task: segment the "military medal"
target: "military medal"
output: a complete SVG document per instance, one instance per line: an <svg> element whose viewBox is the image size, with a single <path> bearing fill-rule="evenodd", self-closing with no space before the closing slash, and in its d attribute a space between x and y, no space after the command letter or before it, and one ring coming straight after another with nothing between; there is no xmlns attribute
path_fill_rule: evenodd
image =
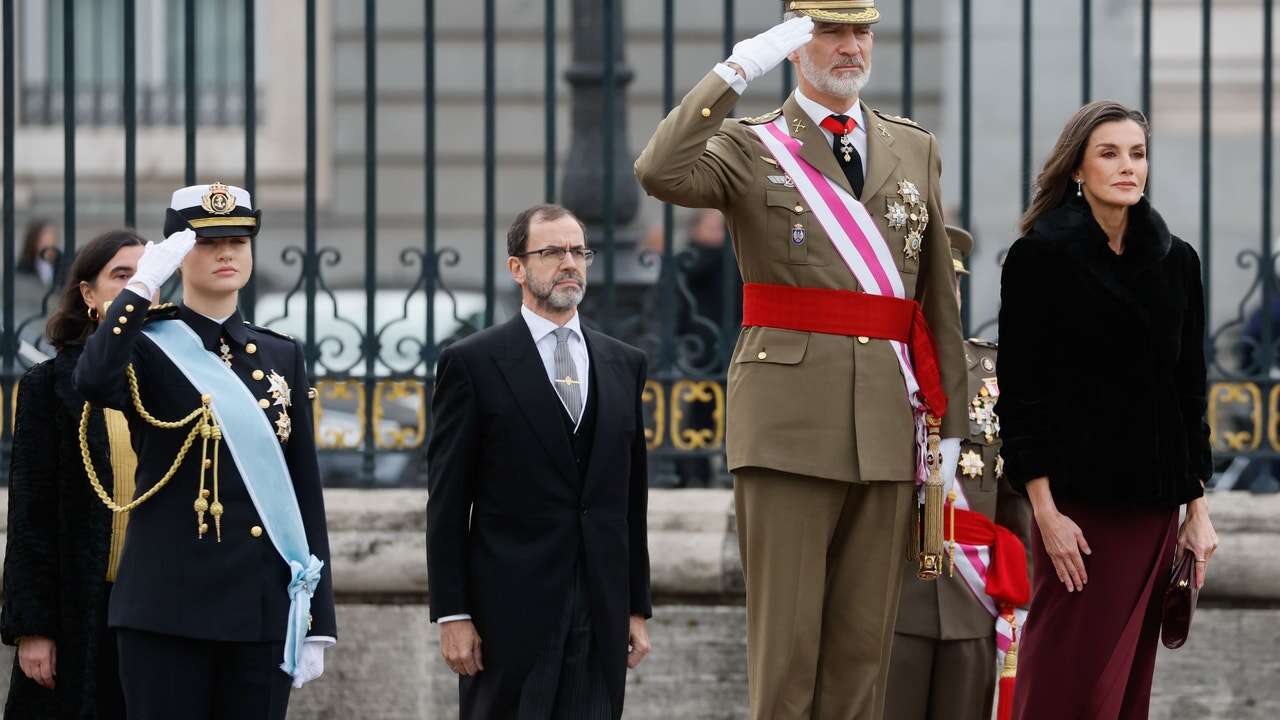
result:
<svg viewBox="0 0 1280 720"><path fill-rule="evenodd" d="M806 228L801 224L798 223L793 226L791 238L794 245L799 246L804 244L806 239Z"/></svg>
<svg viewBox="0 0 1280 720"><path fill-rule="evenodd" d="M852 138L852 133L847 133L840 136L841 149L845 163L851 162L853 158L853 154L855 150Z"/></svg>
<svg viewBox="0 0 1280 720"><path fill-rule="evenodd" d="M268 376L269 388L269 393L274 400L274 405L282 407L275 422L277 435L281 442L287 442L291 434L291 420L288 414L288 409L291 405L291 391L285 378L273 369Z"/></svg>
<svg viewBox="0 0 1280 720"><path fill-rule="evenodd" d="M997 479L1002 478L1004 473L1004 461L1002 455L997 454L995 465L995 475Z"/></svg>
<svg viewBox="0 0 1280 720"><path fill-rule="evenodd" d="M976 397L970 402L969 419L978 425L988 443L993 443L1000 430L999 419L995 412L995 408L999 395L998 388L995 388L995 378L990 378L985 380Z"/></svg>
<svg viewBox="0 0 1280 720"><path fill-rule="evenodd" d="M959 466L963 474L968 477L973 478L981 477L984 467L984 463L979 454L973 450L968 450L963 453L959 462Z"/></svg>
<svg viewBox="0 0 1280 720"><path fill-rule="evenodd" d="M766 177L772 184L779 185L790 188L794 188L795 186L794 180L788 175L771 175Z"/></svg>
<svg viewBox="0 0 1280 720"><path fill-rule="evenodd" d="M907 222L907 213L905 208L900 202L894 201L890 201L885 216L886 221L890 229L895 230L899 230L905 227Z"/></svg>
<svg viewBox="0 0 1280 720"><path fill-rule="evenodd" d="M904 255L909 260L918 260L922 249L924 233L928 225L929 219L927 208L921 197L917 186L909 180L903 179L898 182L898 199L888 199L888 210L885 217L890 229L895 230L907 229L907 233L904 240Z"/></svg>

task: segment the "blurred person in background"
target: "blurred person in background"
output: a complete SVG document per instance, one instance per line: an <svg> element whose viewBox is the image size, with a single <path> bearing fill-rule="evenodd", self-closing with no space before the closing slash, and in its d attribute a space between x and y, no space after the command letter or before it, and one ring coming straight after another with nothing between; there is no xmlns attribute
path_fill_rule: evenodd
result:
<svg viewBox="0 0 1280 720"><path fill-rule="evenodd" d="M78 437L84 400L72 385L72 374L87 338L97 325L104 304L113 300L133 275L143 251L143 240L130 230L113 230L94 239L79 250L58 306L47 324L47 337L57 352L54 358L33 366L20 381L9 484L3 608L0 612L0 638L18 648L4 716L29 720L107 720L125 717L115 638L106 621L108 599L115 579L128 519L127 514L113 515L95 496L84 469ZM136 461L124 415L114 410L94 410L88 420L86 439L104 485L119 502L127 502L133 495Z"/></svg>

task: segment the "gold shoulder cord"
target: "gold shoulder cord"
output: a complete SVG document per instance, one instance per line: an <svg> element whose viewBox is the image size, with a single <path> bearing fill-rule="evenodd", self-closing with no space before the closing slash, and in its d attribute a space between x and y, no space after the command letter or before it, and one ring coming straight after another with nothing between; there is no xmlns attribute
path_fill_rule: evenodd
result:
<svg viewBox="0 0 1280 720"><path fill-rule="evenodd" d="M92 488L111 513L123 513L139 507L167 485L182 464L198 435L202 440L200 482L198 495L192 506L197 516L198 537L203 538L209 529L203 518L208 511L214 517L218 543L221 539L221 518L224 509L218 498L218 456L222 433L215 421L210 406L212 397L203 394L200 407L181 420L170 422L159 420L146 410L141 401L137 377L133 365L128 365L126 372L134 407L142 419L149 424L160 429L178 429L194 423L170 468L160 480L142 495L126 505L116 504L103 487L92 462L87 437L91 406L87 401L84 405L79 426L79 440L82 458ZM205 489L206 473L212 466L213 502L209 502L209 491ZM208 446L211 439L214 443L212 460L210 459Z"/></svg>

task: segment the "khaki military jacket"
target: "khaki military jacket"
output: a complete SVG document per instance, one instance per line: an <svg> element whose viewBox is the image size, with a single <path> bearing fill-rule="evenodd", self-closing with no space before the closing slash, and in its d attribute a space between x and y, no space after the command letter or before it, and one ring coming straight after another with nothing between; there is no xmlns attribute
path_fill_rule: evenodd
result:
<svg viewBox="0 0 1280 720"><path fill-rule="evenodd" d="M899 365L888 341L751 326L741 332L728 373L727 453L730 470L751 466L843 481L913 481L915 470L913 418ZM664 119L636 163L636 175L650 196L686 207L716 208L724 212L743 281L813 288L861 289L798 190L786 184L784 174L750 127L784 115L793 136L803 144L801 156L829 178L851 189L820 129L791 96L780 110L757 119L726 119L740 96L712 71ZM887 243L902 276L907 296L919 300L933 333L949 408L943 423L943 437L966 435L964 353L949 242L945 233L940 192L940 151L933 136L910 121L872 111L863 105L868 134L865 184L861 199ZM886 216L891 203L901 202L900 181L914 183L929 217L918 259L905 256L907 227L891 228Z"/></svg>
<svg viewBox="0 0 1280 720"><path fill-rule="evenodd" d="M968 367L968 401L965 406L969 419L969 431L962 444L956 476L961 483L971 508L1011 530L1029 547L1030 507L1026 500L1015 492L1003 476L999 455L1000 447L998 419L993 412L999 392L996 377L996 346L982 341L971 340L966 343L966 359ZM946 571L937 581L928 582L917 579L915 563L908 563L904 570L896 632L941 640L956 640L991 637L994 633L994 619L978 600L957 571L953 576Z"/></svg>

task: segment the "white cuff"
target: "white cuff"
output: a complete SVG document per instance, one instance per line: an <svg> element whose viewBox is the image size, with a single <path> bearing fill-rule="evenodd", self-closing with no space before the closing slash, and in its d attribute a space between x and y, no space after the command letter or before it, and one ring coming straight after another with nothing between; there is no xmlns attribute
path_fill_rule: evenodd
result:
<svg viewBox="0 0 1280 720"><path fill-rule="evenodd" d="M717 63L713 69L717 74L729 84L734 91L741 95L745 92L748 86L747 82L736 70L724 63Z"/></svg>
<svg viewBox="0 0 1280 720"><path fill-rule="evenodd" d="M307 636L304 642L309 643L323 643L326 648L336 644L336 638L331 636Z"/></svg>
<svg viewBox="0 0 1280 720"><path fill-rule="evenodd" d="M470 620L473 618L468 614L458 614L454 615L446 616L437 620L437 624L443 624L456 621L466 620Z"/></svg>

